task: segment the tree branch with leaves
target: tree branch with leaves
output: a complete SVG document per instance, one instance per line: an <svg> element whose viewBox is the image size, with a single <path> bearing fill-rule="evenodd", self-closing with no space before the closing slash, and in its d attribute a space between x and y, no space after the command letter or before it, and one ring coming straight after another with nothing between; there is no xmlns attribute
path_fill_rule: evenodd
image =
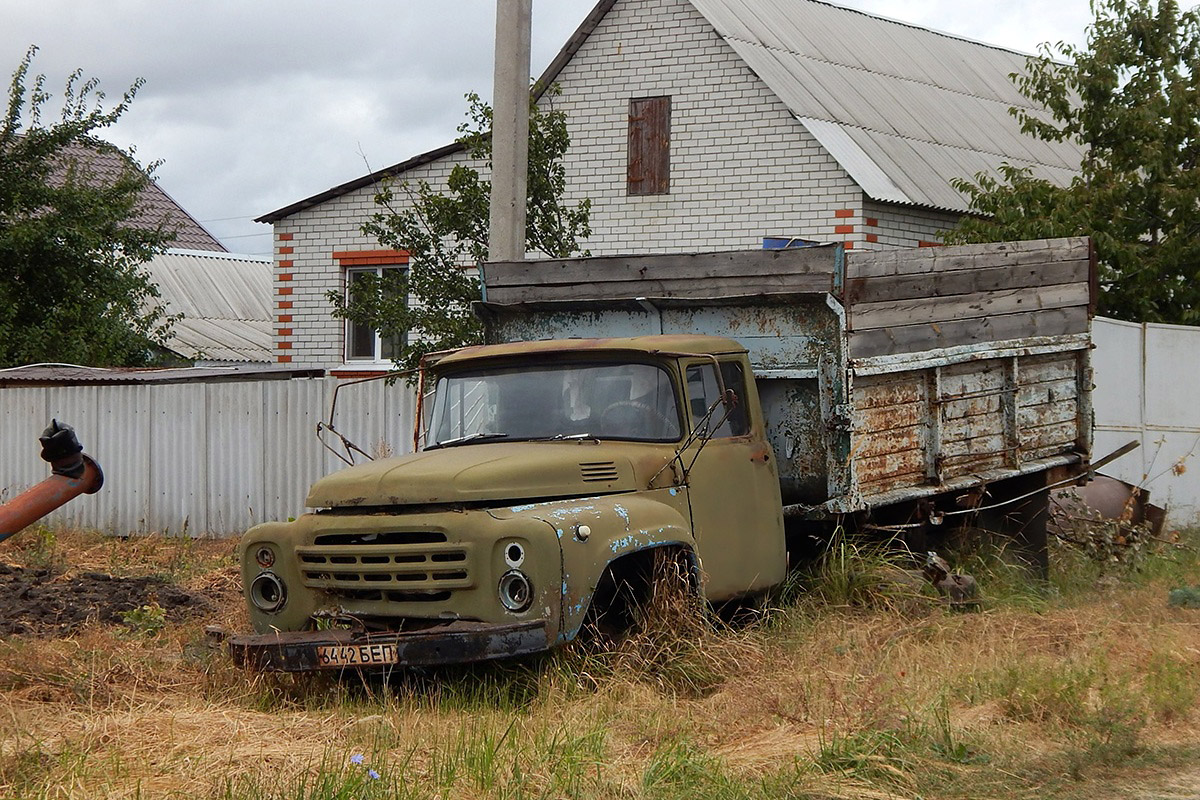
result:
<svg viewBox="0 0 1200 800"><path fill-rule="evenodd" d="M393 360L396 369L414 370L424 354L482 342L482 327L472 312L472 303L481 299L479 267L487 261L490 183L481 177L478 165L491 170L491 108L474 93L468 94L467 120L457 130L467 158L476 165L456 164L449 174L444 194L425 181L384 181L374 198L378 209L362 226L363 233L373 237L384 247L409 253L407 269L384 269L381 275L358 275L352 292L337 290L326 293L336 317L375 329L382 339L400 343ZM555 258L589 254L582 244L589 235L590 200L584 199L572 205L565 202L566 176L562 159L570 145L565 112L531 102L526 239L526 250ZM542 94L542 102L548 105L557 94L557 86Z"/></svg>
<svg viewBox="0 0 1200 800"><path fill-rule="evenodd" d="M1030 59L1025 73L1012 76L1020 90L1039 110L1011 109L1025 134L1047 142L1078 141L1087 150L1076 177L1065 188L1033 176L1032 170L1004 164L996 176L982 173L954 185L968 197L972 214L944 237L949 244L1090 234L1097 249L1101 280L1100 313L1128 320L1200 324L1200 172L1196 169L1200 148L1200 17L1195 9L1184 12L1172 0L1095 0L1085 47L1043 45L1040 56Z"/></svg>
<svg viewBox="0 0 1200 800"><path fill-rule="evenodd" d="M31 46L11 78L6 112L0 124L0 299L0 366L52 361L104 366L142 366L154 360L165 342L172 322L158 303L159 292L141 265L167 246L175 231L135 225L141 192L151 178L128 152L98 138L97 133L113 125L127 110L142 82L136 82L113 108L105 110L98 82L76 71L67 79L60 119L48 124L43 117L49 99L43 75L29 75L36 48ZM116 177L95 175L90 165L89 152L117 154L124 167Z"/></svg>

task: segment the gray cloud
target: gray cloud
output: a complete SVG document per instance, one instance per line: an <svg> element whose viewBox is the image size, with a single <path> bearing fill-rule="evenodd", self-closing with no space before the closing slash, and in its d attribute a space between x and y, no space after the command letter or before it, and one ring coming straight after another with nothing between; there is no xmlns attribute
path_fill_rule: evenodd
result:
<svg viewBox="0 0 1200 800"><path fill-rule="evenodd" d="M41 46L34 71L46 73L56 104L65 76L77 66L98 79L113 100L139 76L147 80L132 108L108 137L121 146L135 145L142 161L163 161L156 175L162 187L236 251L269 253L269 228L249 222L253 217L452 140L465 111L464 93L473 90L486 97L491 93L495 0L453 0L449 2L315 2L311 0L220 0L200 3L175 0L0 0L0 52L9 56L0 68L10 73L29 43ZM1024 0L999 5L979 0L914 0L901 6L885 0L847 0L847 6L1029 52L1041 41L1080 40L1089 17L1086 0L1074 0L1049 6ZM533 73L541 71L591 9L595 0L535 0Z"/></svg>

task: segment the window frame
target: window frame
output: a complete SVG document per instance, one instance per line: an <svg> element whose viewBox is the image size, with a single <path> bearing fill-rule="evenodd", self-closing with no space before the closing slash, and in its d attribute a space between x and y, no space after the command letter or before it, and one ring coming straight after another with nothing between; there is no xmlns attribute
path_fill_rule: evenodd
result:
<svg viewBox="0 0 1200 800"><path fill-rule="evenodd" d="M366 330L366 326L346 318L343 332L343 357L346 364L365 365L391 365L393 361L392 356L384 355L385 341L378 330L371 329L372 345L372 356L352 355L352 347L356 341L358 334ZM353 265L343 267L343 276L344 296L350 301L352 294L352 283L354 274L372 274L381 279L387 270L407 270L407 266L400 264L387 264L385 265ZM394 346L396 352L408 343L408 332L404 332Z"/></svg>

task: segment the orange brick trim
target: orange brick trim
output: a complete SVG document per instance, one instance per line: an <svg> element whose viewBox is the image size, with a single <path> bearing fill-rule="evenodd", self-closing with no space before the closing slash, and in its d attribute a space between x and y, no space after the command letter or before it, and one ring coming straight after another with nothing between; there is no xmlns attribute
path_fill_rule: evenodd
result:
<svg viewBox="0 0 1200 800"><path fill-rule="evenodd" d="M834 227L834 234L848 234L854 232L854 225L838 225Z"/></svg>
<svg viewBox="0 0 1200 800"><path fill-rule="evenodd" d="M277 308L282 309L291 309L293 306L293 301L278 301L277 304Z"/></svg>
<svg viewBox="0 0 1200 800"><path fill-rule="evenodd" d="M277 355L277 363L290 363L292 360L292 355Z"/></svg>
<svg viewBox="0 0 1200 800"><path fill-rule="evenodd" d="M277 293L280 295L291 295L293 292L293 287L289 286L283 286L278 289Z"/></svg>
<svg viewBox="0 0 1200 800"><path fill-rule="evenodd" d="M852 242L844 242L843 245L846 250L849 250L854 248L854 243Z"/></svg>
<svg viewBox="0 0 1200 800"><path fill-rule="evenodd" d="M366 370L331 370L330 375L335 378L348 380L361 378L374 377L391 371L390 369L384 368L372 371Z"/></svg>
<svg viewBox="0 0 1200 800"><path fill-rule="evenodd" d="M878 227L878 218L866 217L864 223L867 227Z"/></svg>
<svg viewBox="0 0 1200 800"><path fill-rule="evenodd" d="M288 323L292 322L292 314L282 314L277 316L277 322L282 323Z"/></svg>
<svg viewBox="0 0 1200 800"><path fill-rule="evenodd" d="M944 245L939 242L935 242L920 240L918 243L918 247L939 247Z"/></svg>
<svg viewBox="0 0 1200 800"><path fill-rule="evenodd" d="M282 255L291 254L294 252L294 248L291 246L282 246L278 248L278 253Z"/></svg>
<svg viewBox="0 0 1200 800"><path fill-rule="evenodd" d="M280 260L277 265L281 268L291 268L294 264L293 260Z"/></svg>
<svg viewBox="0 0 1200 800"><path fill-rule="evenodd" d="M343 267L392 265L407 264L409 260L409 255L408 251L392 250L365 250L361 251L333 251L332 256Z"/></svg>
<svg viewBox="0 0 1200 800"><path fill-rule="evenodd" d="M865 235L865 240L870 243L878 243L878 235L869 233Z"/></svg>
<svg viewBox="0 0 1200 800"><path fill-rule="evenodd" d="M276 344L277 349L284 350L291 349L294 343L285 341L281 341Z"/></svg>
<svg viewBox="0 0 1200 800"><path fill-rule="evenodd" d="M293 328L279 328L276 332L278 336L283 337L289 337L293 335Z"/></svg>
<svg viewBox="0 0 1200 800"><path fill-rule="evenodd" d="M294 233L280 233L277 238L281 241L292 241L294 237Z"/></svg>
<svg viewBox="0 0 1200 800"><path fill-rule="evenodd" d="M293 273L282 273L278 275L278 280L282 282L289 282L293 280Z"/></svg>
<svg viewBox="0 0 1200 800"><path fill-rule="evenodd" d="M848 218L852 217L856 214L853 209L840 209L836 210L834 216L837 218Z"/></svg>

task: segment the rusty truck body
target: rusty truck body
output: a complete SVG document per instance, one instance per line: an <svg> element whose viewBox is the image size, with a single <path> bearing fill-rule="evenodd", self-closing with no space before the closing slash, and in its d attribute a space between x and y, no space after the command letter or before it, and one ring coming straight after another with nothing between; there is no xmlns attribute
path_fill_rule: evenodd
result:
<svg viewBox="0 0 1200 800"><path fill-rule="evenodd" d="M1091 438L1090 322L1096 291L1094 259L1086 238L860 253L832 245L788 250L489 263L480 313L488 343L428 357L422 378L418 452L341 470L314 484L300 519L254 527L241 542L242 574L255 633L230 640L235 659L259 668L291 671L462 662L541 651L574 639L664 552L688 565L705 597L714 604L767 591L784 579L789 555L810 547L836 524L900 529L920 551L946 515L997 509L996 518L1020 518L1013 535L1035 565L1044 567L1044 488L1087 471Z"/></svg>

